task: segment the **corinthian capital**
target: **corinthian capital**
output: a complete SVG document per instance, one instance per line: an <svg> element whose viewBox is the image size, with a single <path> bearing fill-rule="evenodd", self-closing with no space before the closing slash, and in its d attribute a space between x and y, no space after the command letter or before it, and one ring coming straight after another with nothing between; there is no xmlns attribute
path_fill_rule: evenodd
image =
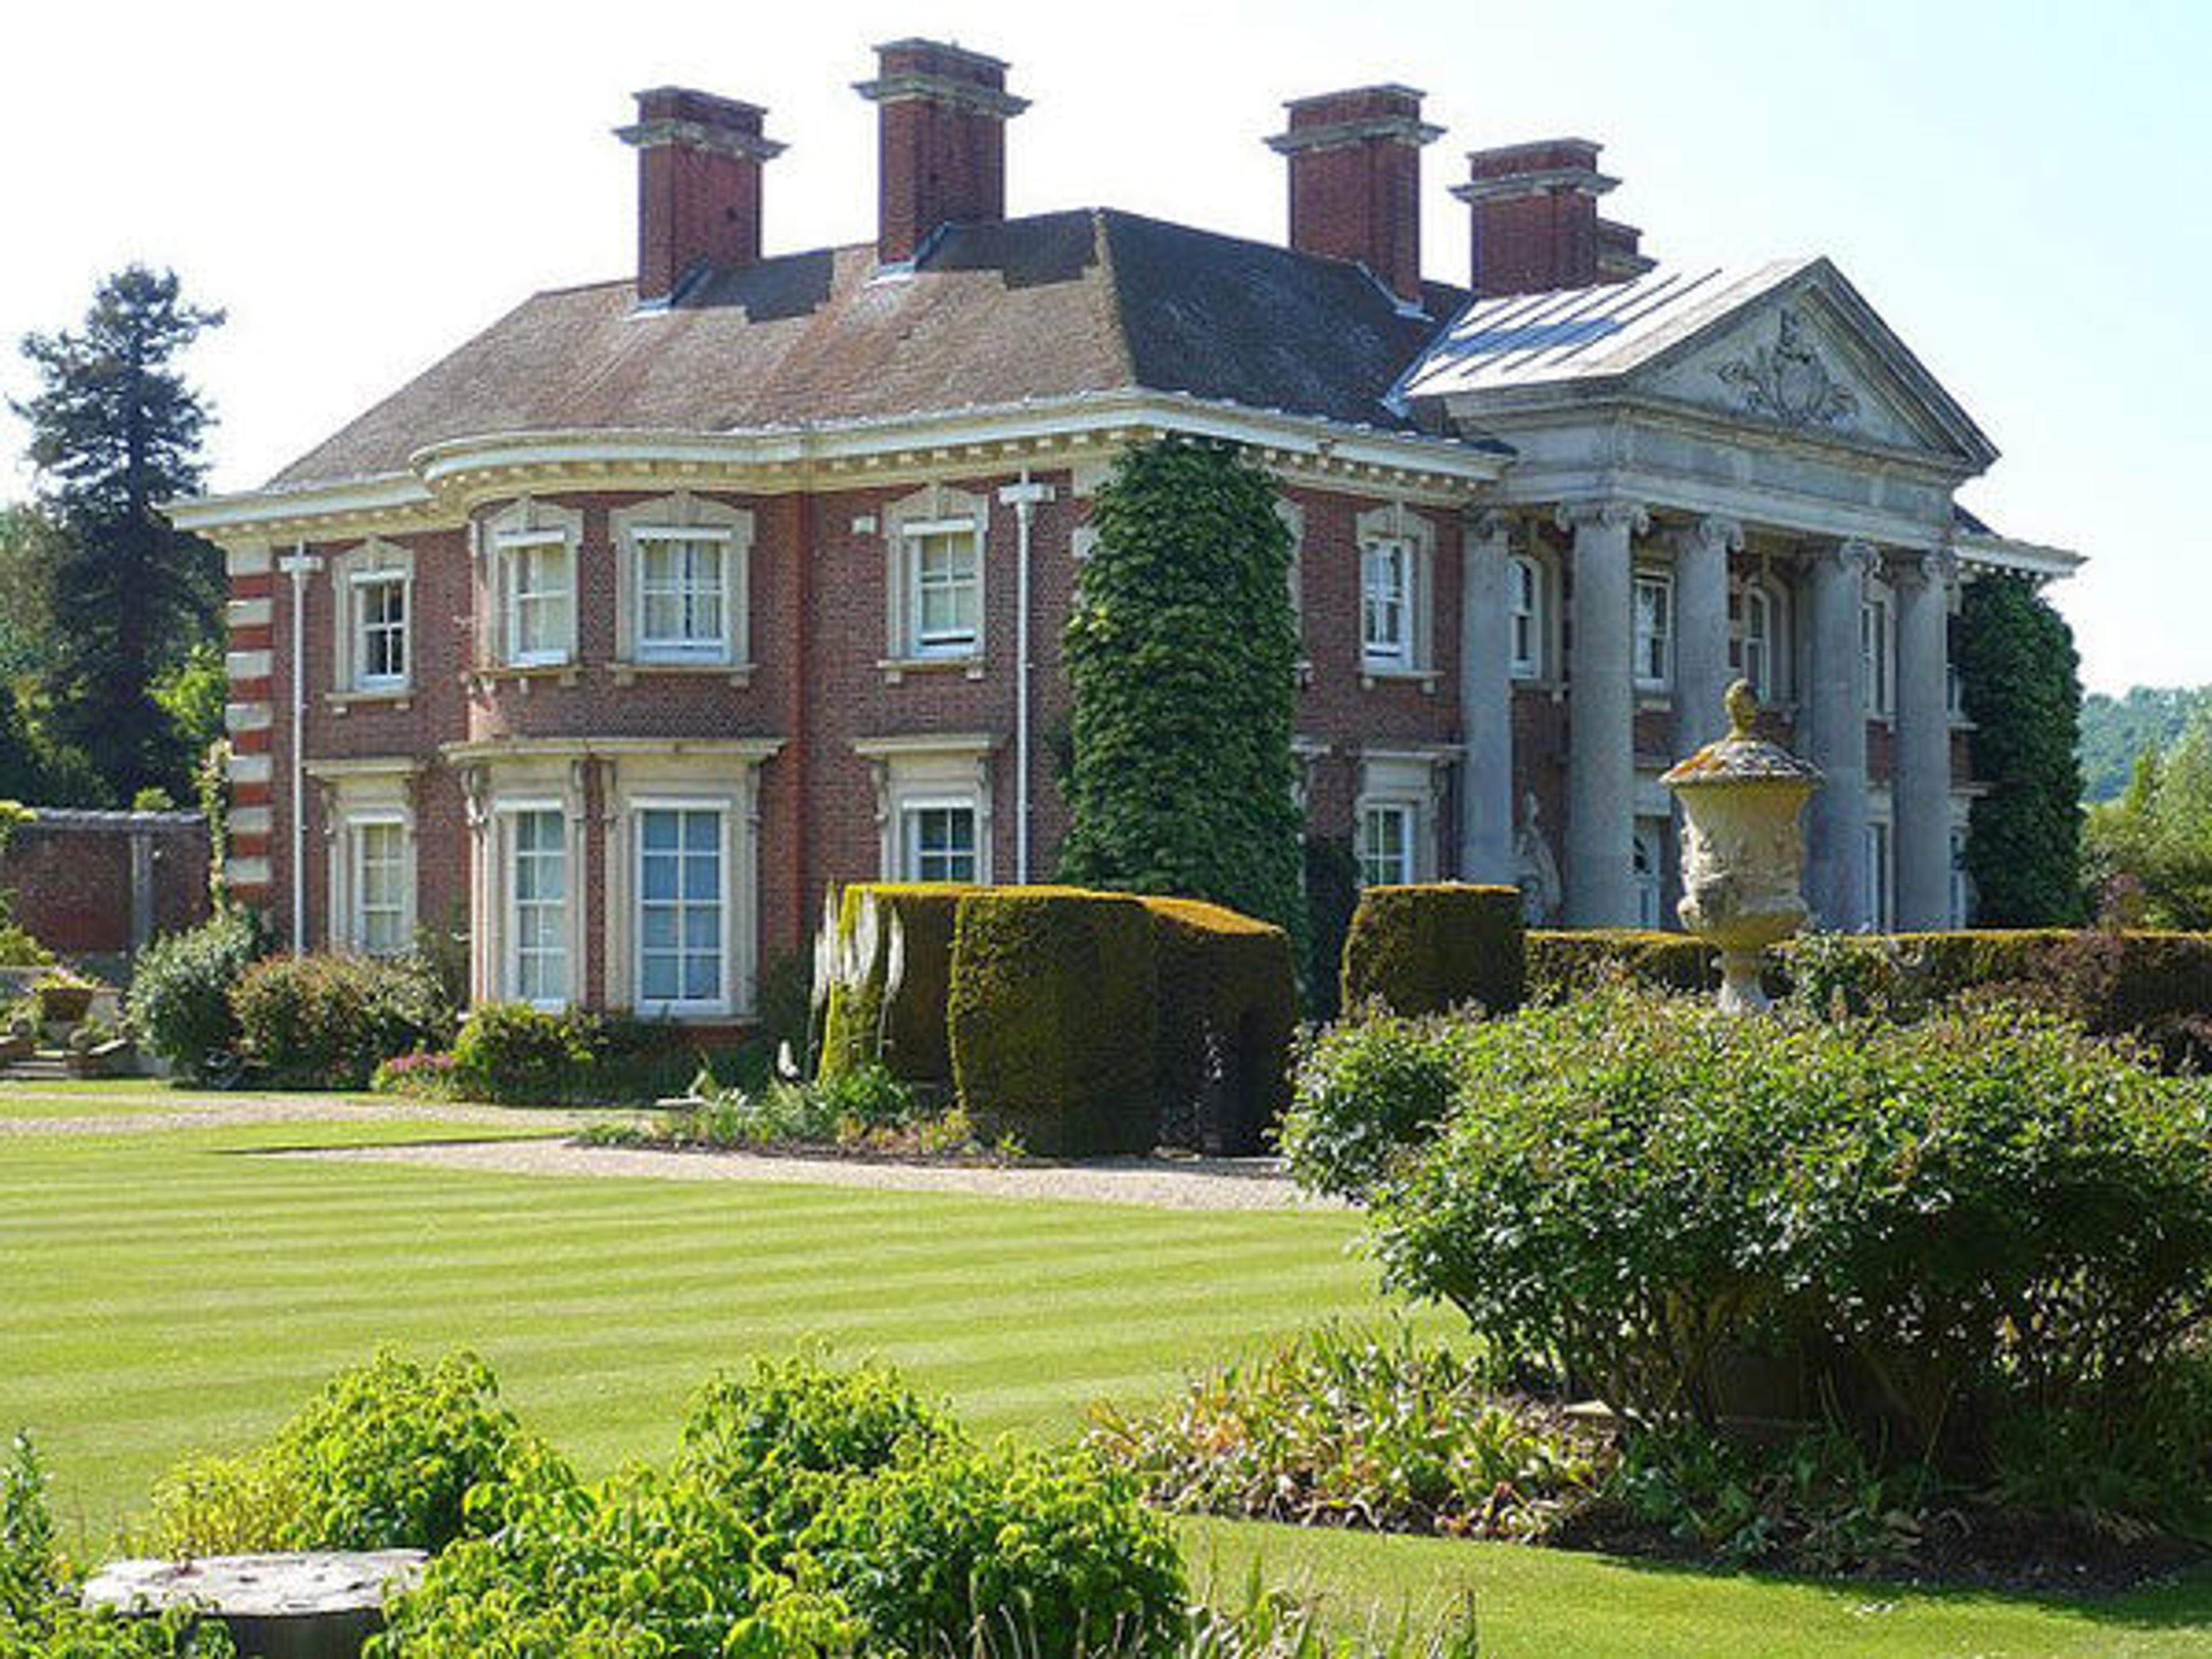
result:
<svg viewBox="0 0 2212 1659"><path fill-rule="evenodd" d="M1947 546L1926 550L1901 551L1889 556L1887 573L1890 580L1901 586L1916 586L1925 583L1941 591L1955 582L1959 567L1955 553Z"/></svg>
<svg viewBox="0 0 2212 1659"><path fill-rule="evenodd" d="M1641 503L1612 496L1562 502L1556 510L1555 521L1562 530L1578 531L1585 527L1617 531L1625 528L1635 535L1645 532L1650 527L1649 510Z"/></svg>
<svg viewBox="0 0 2212 1659"><path fill-rule="evenodd" d="M1744 545L1744 535L1740 520L1721 515L1707 515L1680 532L1680 546L1684 550L1723 555L1741 551Z"/></svg>
<svg viewBox="0 0 2212 1659"><path fill-rule="evenodd" d="M1840 574L1863 580L1875 571L1880 564L1880 554L1874 545L1863 540L1847 539L1820 549L1811 562L1816 572L1832 570Z"/></svg>

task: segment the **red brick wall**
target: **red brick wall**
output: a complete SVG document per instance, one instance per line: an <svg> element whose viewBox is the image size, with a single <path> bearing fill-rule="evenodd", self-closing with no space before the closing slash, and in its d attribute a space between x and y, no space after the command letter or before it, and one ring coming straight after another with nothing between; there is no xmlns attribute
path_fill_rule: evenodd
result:
<svg viewBox="0 0 2212 1659"><path fill-rule="evenodd" d="M135 833L150 842L152 884L149 938L191 927L209 915L209 845L204 822L196 815L50 814L45 819L19 827L0 856L0 892L12 892L14 916L48 948L66 956L127 954L132 947L132 841Z"/></svg>

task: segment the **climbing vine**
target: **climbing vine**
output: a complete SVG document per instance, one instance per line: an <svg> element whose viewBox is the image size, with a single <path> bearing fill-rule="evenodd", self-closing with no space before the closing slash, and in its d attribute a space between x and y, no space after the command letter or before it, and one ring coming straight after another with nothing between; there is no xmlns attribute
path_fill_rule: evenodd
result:
<svg viewBox="0 0 2212 1659"><path fill-rule="evenodd" d="M1966 586L1959 620L1957 655L1966 713L1975 726L1972 741L1974 774L1989 789L1972 805L1966 860L1977 895L1975 920L1983 926L2067 925L2081 920L2080 769L2076 755L2081 697L2071 630L2028 578L1986 573Z"/></svg>

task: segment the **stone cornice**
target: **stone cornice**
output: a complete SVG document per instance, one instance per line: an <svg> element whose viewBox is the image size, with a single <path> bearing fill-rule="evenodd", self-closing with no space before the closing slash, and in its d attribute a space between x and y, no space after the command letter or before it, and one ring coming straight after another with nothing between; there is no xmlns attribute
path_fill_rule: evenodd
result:
<svg viewBox="0 0 2212 1659"><path fill-rule="evenodd" d="M1291 155L1304 152L1346 148L1380 139L1419 148L1443 136L1446 129L1406 114L1374 115L1328 125L1291 130L1267 137L1263 142L1278 155Z"/></svg>
<svg viewBox="0 0 2212 1659"><path fill-rule="evenodd" d="M787 144L754 134L692 121L665 118L616 128L613 134L624 143L641 149L670 147L679 147L763 162L774 159L787 148Z"/></svg>

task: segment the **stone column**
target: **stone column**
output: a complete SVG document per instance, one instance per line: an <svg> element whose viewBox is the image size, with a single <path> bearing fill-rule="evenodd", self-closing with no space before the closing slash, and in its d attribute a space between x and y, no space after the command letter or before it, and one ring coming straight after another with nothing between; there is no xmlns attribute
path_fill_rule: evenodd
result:
<svg viewBox="0 0 2212 1659"><path fill-rule="evenodd" d="M1856 930L1865 927L1865 830L1869 820L1864 701L1861 680L1859 634L1865 579L1878 560L1875 549L1862 541L1847 541L1820 551L1812 561L1807 590L1810 616L1810 664L1801 702L1806 755L1825 775L1826 783L1809 807L1807 896L1815 926L1830 930Z"/></svg>
<svg viewBox="0 0 2212 1659"><path fill-rule="evenodd" d="M1513 854L1514 763L1506 564L1510 520L1502 513L1470 509L1463 518L1459 695L1462 737L1462 798L1458 849L1458 872L1464 880L1510 884L1516 877Z"/></svg>
<svg viewBox="0 0 2212 1659"><path fill-rule="evenodd" d="M1676 757L1686 757L1725 733L1729 726L1723 702L1729 682L1728 555L1743 547L1741 526L1734 520L1709 515L1680 533L1676 543L1675 587L1676 618L1674 714Z"/></svg>
<svg viewBox="0 0 2212 1659"><path fill-rule="evenodd" d="M1897 597L1895 732L1892 778L1897 926L1905 932L1941 929L1950 926L1950 729L1948 704L1948 591L1956 574L1956 558L1945 550L1893 556L1889 580Z"/></svg>
<svg viewBox="0 0 2212 1659"><path fill-rule="evenodd" d="M1632 580L1632 536L1648 528L1648 514L1637 503L1607 499L1564 504L1559 510L1558 523L1573 532L1571 621L1574 635L1568 682L1570 726L1565 914L1570 927L1632 926L1637 915L1632 860L1634 785Z"/></svg>

